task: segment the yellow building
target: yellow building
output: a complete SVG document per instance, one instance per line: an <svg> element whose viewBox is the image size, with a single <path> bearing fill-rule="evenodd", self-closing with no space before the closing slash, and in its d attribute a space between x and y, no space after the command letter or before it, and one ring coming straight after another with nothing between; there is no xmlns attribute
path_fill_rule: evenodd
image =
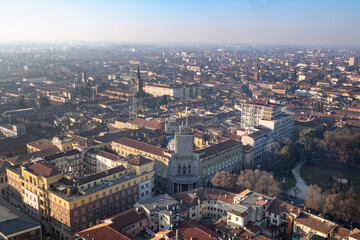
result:
<svg viewBox="0 0 360 240"><path fill-rule="evenodd" d="M48 232L55 234L58 239L72 239L75 233L96 224L101 220L131 207L135 202L151 197L153 182L154 164L153 160L140 156L125 160L121 166L108 169L104 171L78 178L72 177L64 174L56 167L49 164L44 161L33 162L19 167L14 167L7 170L10 195L10 202L14 205L21 208L30 215L40 221Z"/></svg>

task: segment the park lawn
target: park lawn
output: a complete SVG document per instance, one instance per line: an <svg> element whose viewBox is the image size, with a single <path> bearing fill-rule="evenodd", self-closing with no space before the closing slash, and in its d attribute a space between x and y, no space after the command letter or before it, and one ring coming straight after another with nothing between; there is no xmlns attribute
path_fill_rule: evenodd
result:
<svg viewBox="0 0 360 240"><path fill-rule="evenodd" d="M288 190L293 187L294 187L296 183L296 179L295 178L292 174L293 173L288 173L290 174L284 174L286 175L280 174L282 175L276 174L275 173L274 178L282 184L283 188L283 190ZM283 183L283 180L285 176L285 183Z"/></svg>
<svg viewBox="0 0 360 240"><path fill-rule="evenodd" d="M313 184L317 184L323 190L327 190L333 188L333 182L332 177L344 178L350 181L353 188L356 192L360 192L360 178L359 169L354 167L349 167L347 168L339 164L330 162L326 162L322 163L318 162L313 166L305 165L301 168L301 175L304 180L308 185Z"/></svg>

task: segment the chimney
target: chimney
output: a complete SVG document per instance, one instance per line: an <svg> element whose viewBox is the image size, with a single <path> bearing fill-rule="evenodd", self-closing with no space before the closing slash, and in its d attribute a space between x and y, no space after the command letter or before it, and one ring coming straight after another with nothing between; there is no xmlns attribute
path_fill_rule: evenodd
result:
<svg viewBox="0 0 360 240"><path fill-rule="evenodd" d="M179 229L176 229L176 231L175 240L179 240Z"/></svg>
<svg viewBox="0 0 360 240"><path fill-rule="evenodd" d="M71 195L71 187L68 186L67 189L66 195L69 196Z"/></svg>

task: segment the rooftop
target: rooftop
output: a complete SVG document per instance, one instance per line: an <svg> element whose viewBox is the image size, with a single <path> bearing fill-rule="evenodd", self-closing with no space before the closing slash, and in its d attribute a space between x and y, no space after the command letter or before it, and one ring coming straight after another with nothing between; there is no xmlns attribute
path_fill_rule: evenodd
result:
<svg viewBox="0 0 360 240"><path fill-rule="evenodd" d="M1 233L6 236L17 233L25 231L30 231L36 229L40 229L40 224L31 218L21 212L17 210L10 204L4 200L0 198L0 233Z"/></svg>
<svg viewBox="0 0 360 240"><path fill-rule="evenodd" d="M31 163L27 165L25 165L27 170L32 173L38 175L44 176L45 177L49 177L61 174L61 171L55 166L49 164L43 161L39 161L37 162Z"/></svg>

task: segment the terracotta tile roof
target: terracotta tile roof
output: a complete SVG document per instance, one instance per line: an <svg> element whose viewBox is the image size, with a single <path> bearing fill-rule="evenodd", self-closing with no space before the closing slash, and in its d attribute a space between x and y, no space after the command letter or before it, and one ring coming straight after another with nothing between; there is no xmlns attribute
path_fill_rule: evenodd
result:
<svg viewBox="0 0 360 240"><path fill-rule="evenodd" d="M44 150L31 153L25 154L20 155L5 159L9 162L13 165L29 161L34 158L41 157L43 157L55 154L61 152L57 147L53 147L55 148L49 148Z"/></svg>
<svg viewBox="0 0 360 240"><path fill-rule="evenodd" d="M115 215L110 219L108 219L112 222L109 226L114 229L117 230L121 230L125 227L135 223L139 221L147 219L147 216L143 208L138 208L138 211L136 211L136 208L132 208Z"/></svg>
<svg viewBox="0 0 360 240"><path fill-rule="evenodd" d="M167 158L169 157L165 155L164 152L170 152L166 149L157 147L156 146L145 143L127 138L122 138L114 141L114 142L123 145L136 149L146 152L151 153L155 155Z"/></svg>
<svg viewBox="0 0 360 240"><path fill-rule="evenodd" d="M90 153L95 154L103 157L107 159L109 159L113 161L116 161L120 159L120 157L114 154L109 153L105 151L98 149L92 148L87 152Z"/></svg>
<svg viewBox="0 0 360 240"><path fill-rule="evenodd" d="M272 203L268 209L268 210L270 213L274 213L275 215L279 215L281 212L290 214L289 213L293 210L298 209L298 208L292 205L277 199L274 199Z"/></svg>
<svg viewBox="0 0 360 240"><path fill-rule="evenodd" d="M242 192L236 195L237 196L244 196L252 192L251 190L247 189Z"/></svg>
<svg viewBox="0 0 360 240"><path fill-rule="evenodd" d="M135 208L133 208L122 212L110 218L105 220L104 223L95 226L84 230L76 234L81 236L88 240L113 240L117 239L124 240L136 240L139 239L129 234L123 230L123 228L142 220L147 220L147 216L142 208L138 208L138 213Z"/></svg>
<svg viewBox="0 0 360 240"><path fill-rule="evenodd" d="M188 191L175 194L175 198L176 197L189 207L197 205L198 204L197 202L199 198L201 200L199 201L210 200L218 200L231 204L233 203L233 199L235 196L235 194L231 192L224 190L205 188L202 187L200 188L193 189Z"/></svg>
<svg viewBox="0 0 360 240"><path fill-rule="evenodd" d="M108 169L104 171L99 172L89 175L83 177L78 181L78 185L83 185L96 180L99 179L121 172L126 170L126 168L122 165L116 167Z"/></svg>
<svg viewBox="0 0 360 240"><path fill-rule="evenodd" d="M12 165L8 162L2 159L0 159L0 173L6 172L6 168Z"/></svg>
<svg viewBox="0 0 360 240"><path fill-rule="evenodd" d="M140 118L135 118L131 123L135 125L140 126L151 129L158 129L163 130L165 127L164 123L162 122L153 121Z"/></svg>
<svg viewBox="0 0 360 240"><path fill-rule="evenodd" d="M311 215L303 213L301 213L299 217L298 217L293 221L295 222L316 230L317 231L322 233L327 234L332 231L335 227L335 225L331 224L321 221L321 220L311 216Z"/></svg>
<svg viewBox="0 0 360 240"><path fill-rule="evenodd" d="M350 235L351 231L342 227L338 226L336 226L332 233L336 238L337 239L341 240L342 239Z"/></svg>
<svg viewBox="0 0 360 240"><path fill-rule="evenodd" d="M45 150L45 149L54 147L56 146L52 143L53 142L47 139L41 139L36 141L28 143L27 144L27 145L41 150Z"/></svg>
<svg viewBox="0 0 360 240"><path fill-rule="evenodd" d="M193 239L200 240L215 240L221 237L217 233L210 229L204 226L197 222L193 221L189 219L185 219L184 221L179 224L175 229L179 229L179 236L187 240Z"/></svg>
<svg viewBox="0 0 360 240"><path fill-rule="evenodd" d="M22 148L26 148L26 144L28 143L36 140L40 138L37 137L28 135L22 135L15 138L5 138L0 140L0 152L5 152L14 149Z"/></svg>
<svg viewBox="0 0 360 240"><path fill-rule="evenodd" d="M42 161L37 162L33 163L32 163L26 167L31 172L37 175L42 175L40 176L48 177L56 175L61 174L61 171L55 166L49 164Z"/></svg>
<svg viewBox="0 0 360 240"><path fill-rule="evenodd" d="M255 234L259 232L260 232L261 228L258 226L249 222L245 224L246 229L250 232Z"/></svg>
<svg viewBox="0 0 360 240"><path fill-rule="evenodd" d="M13 125L9 124L4 124L0 125L0 127L5 128L9 130L13 131Z"/></svg>
<svg viewBox="0 0 360 240"><path fill-rule="evenodd" d="M137 156L133 158L128 160L128 162L129 162L134 165L139 166L152 162L152 160L144 157L142 156Z"/></svg>
<svg viewBox="0 0 360 240"><path fill-rule="evenodd" d="M239 147L243 145L239 142L231 139L226 141L225 141L200 150L195 151L195 153L201 154L202 153L204 154L199 157L201 158L205 158L215 154L226 150L235 147Z"/></svg>
<svg viewBox="0 0 360 240"><path fill-rule="evenodd" d="M82 153L77 149L73 149L68 151L67 151L54 154L50 155L45 157L44 159L48 161L55 160L55 159L67 156L70 156Z"/></svg>
<svg viewBox="0 0 360 240"><path fill-rule="evenodd" d="M349 237L359 240L360 240L360 230L356 228L349 234Z"/></svg>
<svg viewBox="0 0 360 240"><path fill-rule="evenodd" d="M104 224L104 225L100 226L96 226L88 229L86 229L76 234L87 240L133 240L137 240L139 239L129 234L122 230L121 231L117 231L110 227Z"/></svg>

